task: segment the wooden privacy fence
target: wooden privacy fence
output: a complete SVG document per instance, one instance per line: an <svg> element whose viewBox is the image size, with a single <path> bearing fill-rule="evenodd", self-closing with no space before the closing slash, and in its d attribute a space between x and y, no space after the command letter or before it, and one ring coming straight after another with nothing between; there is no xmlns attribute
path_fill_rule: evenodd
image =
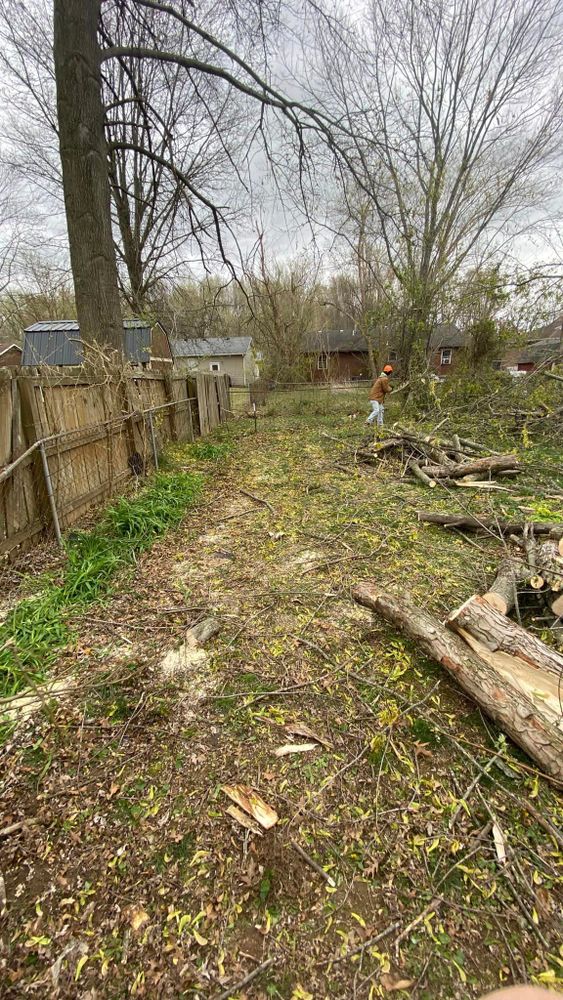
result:
<svg viewBox="0 0 563 1000"><path fill-rule="evenodd" d="M129 374L118 381L82 374L75 377L46 375L12 377L7 371L0 371L0 554L13 557L53 531L60 540L60 532L78 521L89 509L122 489L128 480L158 466L158 456L168 441L190 441L213 430L230 416L231 409L227 376L200 374L194 377L156 373Z"/></svg>

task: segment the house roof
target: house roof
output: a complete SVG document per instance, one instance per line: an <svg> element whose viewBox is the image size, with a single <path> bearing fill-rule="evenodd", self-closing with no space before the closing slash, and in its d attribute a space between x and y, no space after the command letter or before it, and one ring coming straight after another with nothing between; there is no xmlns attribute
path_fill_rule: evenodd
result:
<svg viewBox="0 0 563 1000"><path fill-rule="evenodd" d="M10 350L14 349L22 351L22 347L14 342L10 343L9 342L0 343L0 355Z"/></svg>
<svg viewBox="0 0 563 1000"><path fill-rule="evenodd" d="M367 344L365 338L355 330L324 330L307 334L304 340L304 351L311 353L330 353L359 351L363 353L367 351Z"/></svg>
<svg viewBox="0 0 563 1000"><path fill-rule="evenodd" d="M516 351L516 363L525 364L529 363L538 364L552 357L556 357L562 355L561 343L559 338L549 337L526 345L521 349Z"/></svg>
<svg viewBox="0 0 563 1000"><path fill-rule="evenodd" d="M366 339L358 332L354 330L328 330L307 334L304 341L304 352L311 353L365 352L368 350ZM436 326L431 337L430 347L434 350L444 347L461 347L466 345L466 337L455 324L448 324L444 323Z"/></svg>
<svg viewBox="0 0 563 1000"><path fill-rule="evenodd" d="M172 352L175 357L182 358L198 358L236 356L245 356L252 343L252 337L218 337L216 338L207 338L176 340L171 341Z"/></svg>
<svg viewBox="0 0 563 1000"><path fill-rule="evenodd" d="M74 320L55 320L35 323L24 330L22 366L49 365L82 365L84 358L78 322ZM150 359L151 331L150 325L145 321L137 319L128 319L123 321L124 333L123 349L126 358L133 363L147 363Z"/></svg>
<svg viewBox="0 0 563 1000"><path fill-rule="evenodd" d="M528 343L541 341L560 337L563 326L563 316L558 316L549 323L530 331L527 335L527 339Z"/></svg>
<svg viewBox="0 0 563 1000"><path fill-rule="evenodd" d="M466 345L467 339L465 333L460 330L455 324L448 323L436 324L430 339L430 345L432 349L463 347Z"/></svg>

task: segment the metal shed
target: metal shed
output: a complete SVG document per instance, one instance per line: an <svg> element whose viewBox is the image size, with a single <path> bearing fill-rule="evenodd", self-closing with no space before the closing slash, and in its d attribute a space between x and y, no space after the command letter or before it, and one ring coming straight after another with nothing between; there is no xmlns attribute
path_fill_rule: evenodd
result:
<svg viewBox="0 0 563 1000"><path fill-rule="evenodd" d="M55 366L79 366L85 361L78 323L74 320L54 320L34 324L24 330L22 366L50 365ZM146 321L135 319L124 320L123 352L126 359L132 364L147 365L151 359L151 327Z"/></svg>

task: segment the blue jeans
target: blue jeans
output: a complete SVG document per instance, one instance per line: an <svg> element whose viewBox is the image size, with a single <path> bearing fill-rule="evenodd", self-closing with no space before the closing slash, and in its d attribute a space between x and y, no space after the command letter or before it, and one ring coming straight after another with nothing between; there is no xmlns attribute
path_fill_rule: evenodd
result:
<svg viewBox="0 0 563 1000"><path fill-rule="evenodd" d="M377 425L381 427L383 426L384 410L384 404L377 401L373 400L369 402L371 402L372 411L367 419L367 423L371 424L375 421L377 421Z"/></svg>

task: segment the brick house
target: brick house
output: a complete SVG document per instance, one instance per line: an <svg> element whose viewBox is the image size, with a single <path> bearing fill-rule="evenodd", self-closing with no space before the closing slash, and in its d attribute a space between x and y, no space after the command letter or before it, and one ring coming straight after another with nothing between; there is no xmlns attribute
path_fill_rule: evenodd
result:
<svg viewBox="0 0 563 1000"><path fill-rule="evenodd" d="M333 382L371 379L368 350L365 338L355 330L350 331L336 330L309 334L305 340L304 353L307 359L308 375L311 381ZM430 366L437 375L446 376L453 371L460 358L466 343L465 335L453 324L438 324L431 337L429 356ZM384 363L389 362L400 370L401 362L399 351L389 346Z"/></svg>
<svg viewBox="0 0 563 1000"><path fill-rule="evenodd" d="M0 367L19 367L22 362L22 348L18 345L14 343L0 343Z"/></svg>
<svg viewBox="0 0 563 1000"><path fill-rule="evenodd" d="M367 344L365 338L355 330L329 330L310 334L306 336L303 349L309 380L315 382L344 382L367 379L371 377Z"/></svg>
<svg viewBox="0 0 563 1000"><path fill-rule="evenodd" d="M437 324L432 334L430 341L429 359L430 365L435 374L441 377L446 377L454 371L462 356L467 342L465 334L454 324Z"/></svg>

